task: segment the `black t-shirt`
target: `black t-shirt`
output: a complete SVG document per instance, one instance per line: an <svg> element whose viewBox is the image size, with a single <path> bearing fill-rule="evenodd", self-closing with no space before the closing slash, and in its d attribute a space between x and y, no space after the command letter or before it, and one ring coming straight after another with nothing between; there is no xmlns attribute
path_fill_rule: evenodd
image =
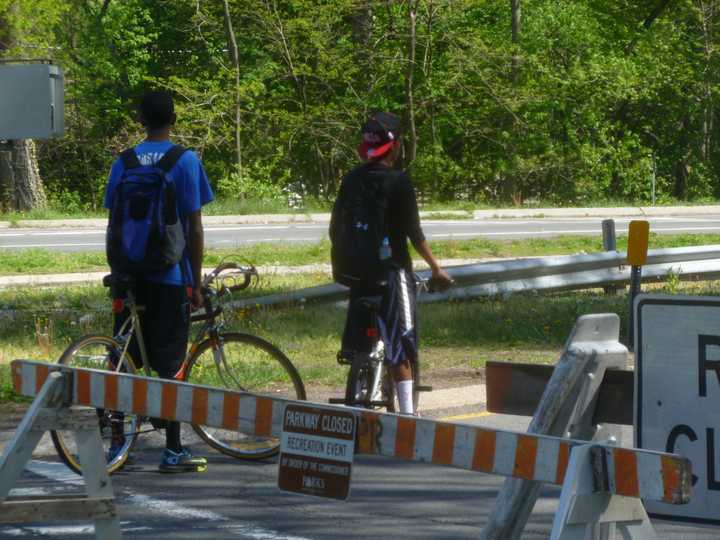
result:
<svg viewBox="0 0 720 540"><path fill-rule="evenodd" d="M406 241L409 239L415 244L422 242L425 238L421 227L415 191L409 176L406 172L392 169L380 163L371 161L359 165L352 169L343 179L338 197L340 200L340 194L349 182L361 182L366 180L371 173L376 180L378 174L383 175L387 197L387 226L392 252L392 258L394 262L409 272L412 272L412 262ZM330 234L332 238L336 221L337 201L332 212L330 227Z"/></svg>

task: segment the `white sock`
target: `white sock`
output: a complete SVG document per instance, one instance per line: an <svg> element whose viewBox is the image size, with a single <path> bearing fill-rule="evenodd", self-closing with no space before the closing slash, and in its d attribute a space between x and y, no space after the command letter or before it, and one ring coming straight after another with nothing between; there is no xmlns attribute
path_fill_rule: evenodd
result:
<svg viewBox="0 0 720 540"><path fill-rule="evenodd" d="M413 401L413 380L403 380L396 383L397 394L399 405L399 410L400 414L414 414Z"/></svg>

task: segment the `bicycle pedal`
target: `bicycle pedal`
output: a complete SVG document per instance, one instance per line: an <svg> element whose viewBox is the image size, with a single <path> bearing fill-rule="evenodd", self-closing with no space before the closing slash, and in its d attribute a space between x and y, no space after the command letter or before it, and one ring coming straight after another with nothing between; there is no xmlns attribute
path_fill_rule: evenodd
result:
<svg viewBox="0 0 720 540"><path fill-rule="evenodd" d="M431 392L433 391L433 387L428 385L418 385L417 387L417 391L420 392Z"/></svg>
<svg viewBox="0 0 720 540"><path fill-rule="evenodd" d="M346 402L347 401L343 398L329 398L328 401L329 404L345 404Z"/></svg>

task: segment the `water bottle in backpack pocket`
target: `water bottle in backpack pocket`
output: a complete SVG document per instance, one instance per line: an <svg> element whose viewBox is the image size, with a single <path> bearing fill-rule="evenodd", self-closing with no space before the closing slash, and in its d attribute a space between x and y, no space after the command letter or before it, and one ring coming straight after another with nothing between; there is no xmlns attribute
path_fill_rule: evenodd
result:
<svg viewBox="0 0 720 540"><path fill-rule="evenodd" d="M179 215L175 183L168 174L186 149L179 146L172 146L156 165L145 166L140 163L134 149L127 150L120 155L125 169L115 191L106 234L106 249L108 262L113 272L117 272L138 275L169 270L181 260L186 246L185 234Z"/></svg>

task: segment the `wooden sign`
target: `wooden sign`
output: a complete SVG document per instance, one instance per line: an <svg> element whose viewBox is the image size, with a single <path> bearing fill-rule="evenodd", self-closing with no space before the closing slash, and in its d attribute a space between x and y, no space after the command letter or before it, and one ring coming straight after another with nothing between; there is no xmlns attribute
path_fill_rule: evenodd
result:
<svg viewBox="0 0 720 540"><path fill-rule="evenodd" d="M311 495L341 499L348 499L356 434L356 418L354 413L336 410L290 404L284 409L278 484L281 489Z"/></svg>

